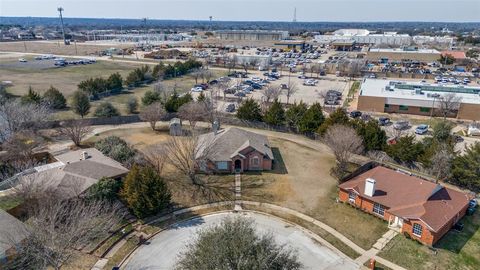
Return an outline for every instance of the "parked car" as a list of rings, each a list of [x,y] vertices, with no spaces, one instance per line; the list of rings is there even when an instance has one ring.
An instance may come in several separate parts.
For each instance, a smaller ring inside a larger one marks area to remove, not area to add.
[[[419,125],[415,130],[415,133],[419,135],[423,135],[427,133],[428,131],[429,126],[424,124]]]
[[[228,112],[234,112],[236,108],[235,109],[235,104],[233,103],[229,103],[226,108],[225,111]]]
[[[473,199],[469,201],[469,207],[471,208],[475,208],[478,204],[478,203],[476,199]]]
[[[217,84],[219,81],[215,79],[213,80],[212,80],[208,83],[211,85]]]
[[[385,126],[389,124],[390,122],[390,118],[386,117],[380,117],[378,120],[380,126]]]
[[[246,95],[244,92],[240,91],[238,93],[237,91],[234,95],[234,96],[241,97],[245,97]]]
[[[21,58],[17,61],[22,62],[28,62],[25,58]]]
[[[197,86],[190,89],[192,90],[190,91],[195,92],[202,92],[204,89],[201,87]]]
[[[408,121],[397,121],[393,126],[394,129],[399,130],[407,129],[409,126],[410,125]]]
[[[355,118],[359,117],[363,114],[359,111],[357,110],[353,110],[355,111],[350,112],[350,117]]]

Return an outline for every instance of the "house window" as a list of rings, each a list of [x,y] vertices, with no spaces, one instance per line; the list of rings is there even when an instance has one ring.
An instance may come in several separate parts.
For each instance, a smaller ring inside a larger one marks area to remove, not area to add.
[[[259,158],[257,156],[253,156],[255,157],[252,157],[251,162],[253,166],[258,167],[259,165]]]
[[[385,104],[384,107],[385,108],[389,108],[391,106],[389,104]]]
[[[384,215],[384,209],[383,205],[376,203],[374,203],[373,210],[373,212],[383,217]]]
[[[420,107],[420,112],[430,113],[428,112],[430,112],[430,108],[424,107]]]
[[[413,228],[412,230],[414,235],[420,237],[421,237],[423,228],[422,227],[420,224],[416,223],[413,224]]]
[[[355,203],[355,202],[357,195],[356,193],[352,191],[352,192],[349,193],[349,200],[350,202]]]
[[[223,162],[217,162],[217,169],[220,170],[227,170],[228,168],[228,163],[225,161],[221,161]]]
[[[400,111],[408,111],[409,107],[405,105],[400,105],[399,108]]]

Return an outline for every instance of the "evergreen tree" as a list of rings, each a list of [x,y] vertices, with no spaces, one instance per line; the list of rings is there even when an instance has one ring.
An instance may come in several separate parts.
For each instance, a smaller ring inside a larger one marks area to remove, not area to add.
[[[63,94],[57,89],[52,86],[50,86],[50,88],[44,93],[43,98],[44,102],[52,109],[62,109],[66,108],[66,100]]]
[[[285,111],[281,103],[280,103],[277,98],[271,105],[264,115],[264,121],[268,124],[276,126],[280,126],[284,124],[285,122]]]
[[[454,157],[452,164],[452,173],[451,182],[460,186],[465,187],[473,191],[478,192],[480,191],[480,143],[475,141],[475,144],[468,146],[464,154],[460,156]]]
[[[118,111],[111,103],[107,102],[102,102],[96,109],[94,113],[95,116],[98,117],[111,117],[118,116],[120,115]]]
[[[387,136],[385,131],[381,128],[376,120],[372,120],[365,122],[359,119],[357,119],[351,122],[352,127],[354,127],[358,135],[362,138],[365,151],[378,150],[383,150],[386,146]]]
[[[149,167],[139,167],[138,165],[134,165],[124,180],[124,185],[121,194],[128,206],[133,212],[137,216],[141,218],[158,213],[163,210],[170,204],[171,194],[168,189],[166,184],[156,172],[155,170]]]
[[[318,128],[320,126],[321,126],[323,122],[324,124],[325,118],[323,114],[322,108],[320,104],[316,102],[317,103],[315,103],[309,107],[302,118],[299,123],[299,131],[303,133],[311,133],[315,132]]]
[[[83,91],[79,90],[78,90],[74,92],[74,93],[71,100],[71,106],[72,110],[82,118],[89,113],[91,107],[89,97]]]
[[[122,90],[123,81],[122,77],[118,72],[116,73],[111,74],[107,80],[108,86],[108,88],[111,92],[118,93]]]
[[[299,130],[299,125],[307,110],[307,108],[306,104],[301,101],[298,105],[296,102],[288,108],[285,114],[286,121],[289,128],[293,129],[298,132]]]
[[[27,94],[23,96],[22,97],[21,99],[22,103],[39,103],[42,101],[42,97],[36,91],[35,92],[31,86],[30,86]]]
[[[206,97],[204,93],[202,91],[197,98],[198,103],[199,102],[203,102],[206,101]]]
[[[105,178],[102,178],[88,189],[88,198],[92,199],[112,201],[116,200],[118,196],[118,194],[122,186],[122,182],[118,180],[113,179],[103,177]]]
[[[386,153],[398,162],[402,162],[407,164],[411,164],[416,161],[417,161],[424,151],[422,143],[418,142],[415,142],[415,136],[411,135],[401,137],[397,140],[395,144],[389,145],[386,148]]]
[[[159,92],[150,90],[148,90],[144,95],[142,98],[142,104],[146,106],[161,101],[161,97]]]
[[[318,129],[318,133],[321,135],[325,134],[329,127],[334,125],[335,124],[348,125],[350,120],[346,112],[343,108],[338,108],[333,112],[329,115],[329,116],[321,125]]]
[[[262,121],[262,116],[260,106],[256,101],[250,98],[243,101],[238,108],[236,114],[237,118],[242,119],[240,120],[255,121]]]

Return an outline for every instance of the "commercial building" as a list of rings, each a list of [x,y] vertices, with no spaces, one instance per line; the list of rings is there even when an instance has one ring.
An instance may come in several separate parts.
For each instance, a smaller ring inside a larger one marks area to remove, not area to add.
[[[427,245],[432,246],[448,232],[466,213],[473,196],[412,175],[408,172],[398,171],[381,166],[377,166],[358,175],[339,185],[339,200],[350,204],[357,208],[381,218],[388,222],[389,227],[398,230]]]
[[[289,34],[288,31],[275,31],[253,30],[220,30],[215,32],[215,36],[220,39],[225,40],[229,40],[238,41],[242,40],[253,41],[269,41],[282,40],[288,38]]]
[[[434,49],[422,49],[406,47],[404,48],[389,49],[377,48],[370,48],[366,55],[366,59],[371,61],[388,62],[414,61],[425,62],[430,62],[437,61],[441,58],[441,53]]]
[[[368,45],[380,45],[403,46],[407,46],[411,45],[412,39],[408,34],[399,34],[396,32],[385,32],[381,34],[371,34],[369,30],[363,29],[340,29],[335,31],[329,35],[315,35],[315,41],[319,43],[329,44],[333,42],[347,41],[349,42],[353,41],[357,44]]]
[[[438,116],[442,115],[442,102],[446,94],[453,93],[461,99],[460,104],[457,111],[452,111],[449,117],[455,117],[459,119],[473,120],[480,121],[480,87],[476,87],[460,85],[434,84],[407,81],[372,79],[366,78],[362,84],[358,101],[358,110],[376,112],[411,114],[429,116]]]
[[[301,50],[305,48],[306,44],[306,42],[302,40],[280,40],[282,41],[275,42],[274,45],[277,48],[285,50]]]
[[[413,36],[413,42],[418,45],[433,45],[452,46],[456,40],[452,37],[448,36],[430,36],[416,35],[418,36]]]

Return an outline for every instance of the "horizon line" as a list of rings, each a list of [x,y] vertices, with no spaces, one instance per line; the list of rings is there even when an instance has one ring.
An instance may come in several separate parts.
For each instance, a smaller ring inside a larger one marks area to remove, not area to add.
[[[219,22],[278,22],[295,24],[304,23],[413,23],[417,22],[424,23],[448,23],[467,24],[480,23],[480,21],[433,21],[411,20],[377,20],[369,21],[329,21],[298,21],[294,22],[290,21],[274,20],[213,20],[212,23]],[[140,21],[144,18],[133,18],[111,17],[101,17],[103,18],[95,17],[64,17],[64,19],[86,19],[109,20],[138,20]],[[205,22],[210,23],[210,19],[167,19],[147,18],[147,21],[190,21]],[[29,18],[52,19],[56,19],[59,17],[37,16],[0,16],[0,18]],[[1,26],[4,23],[0,23]]]

